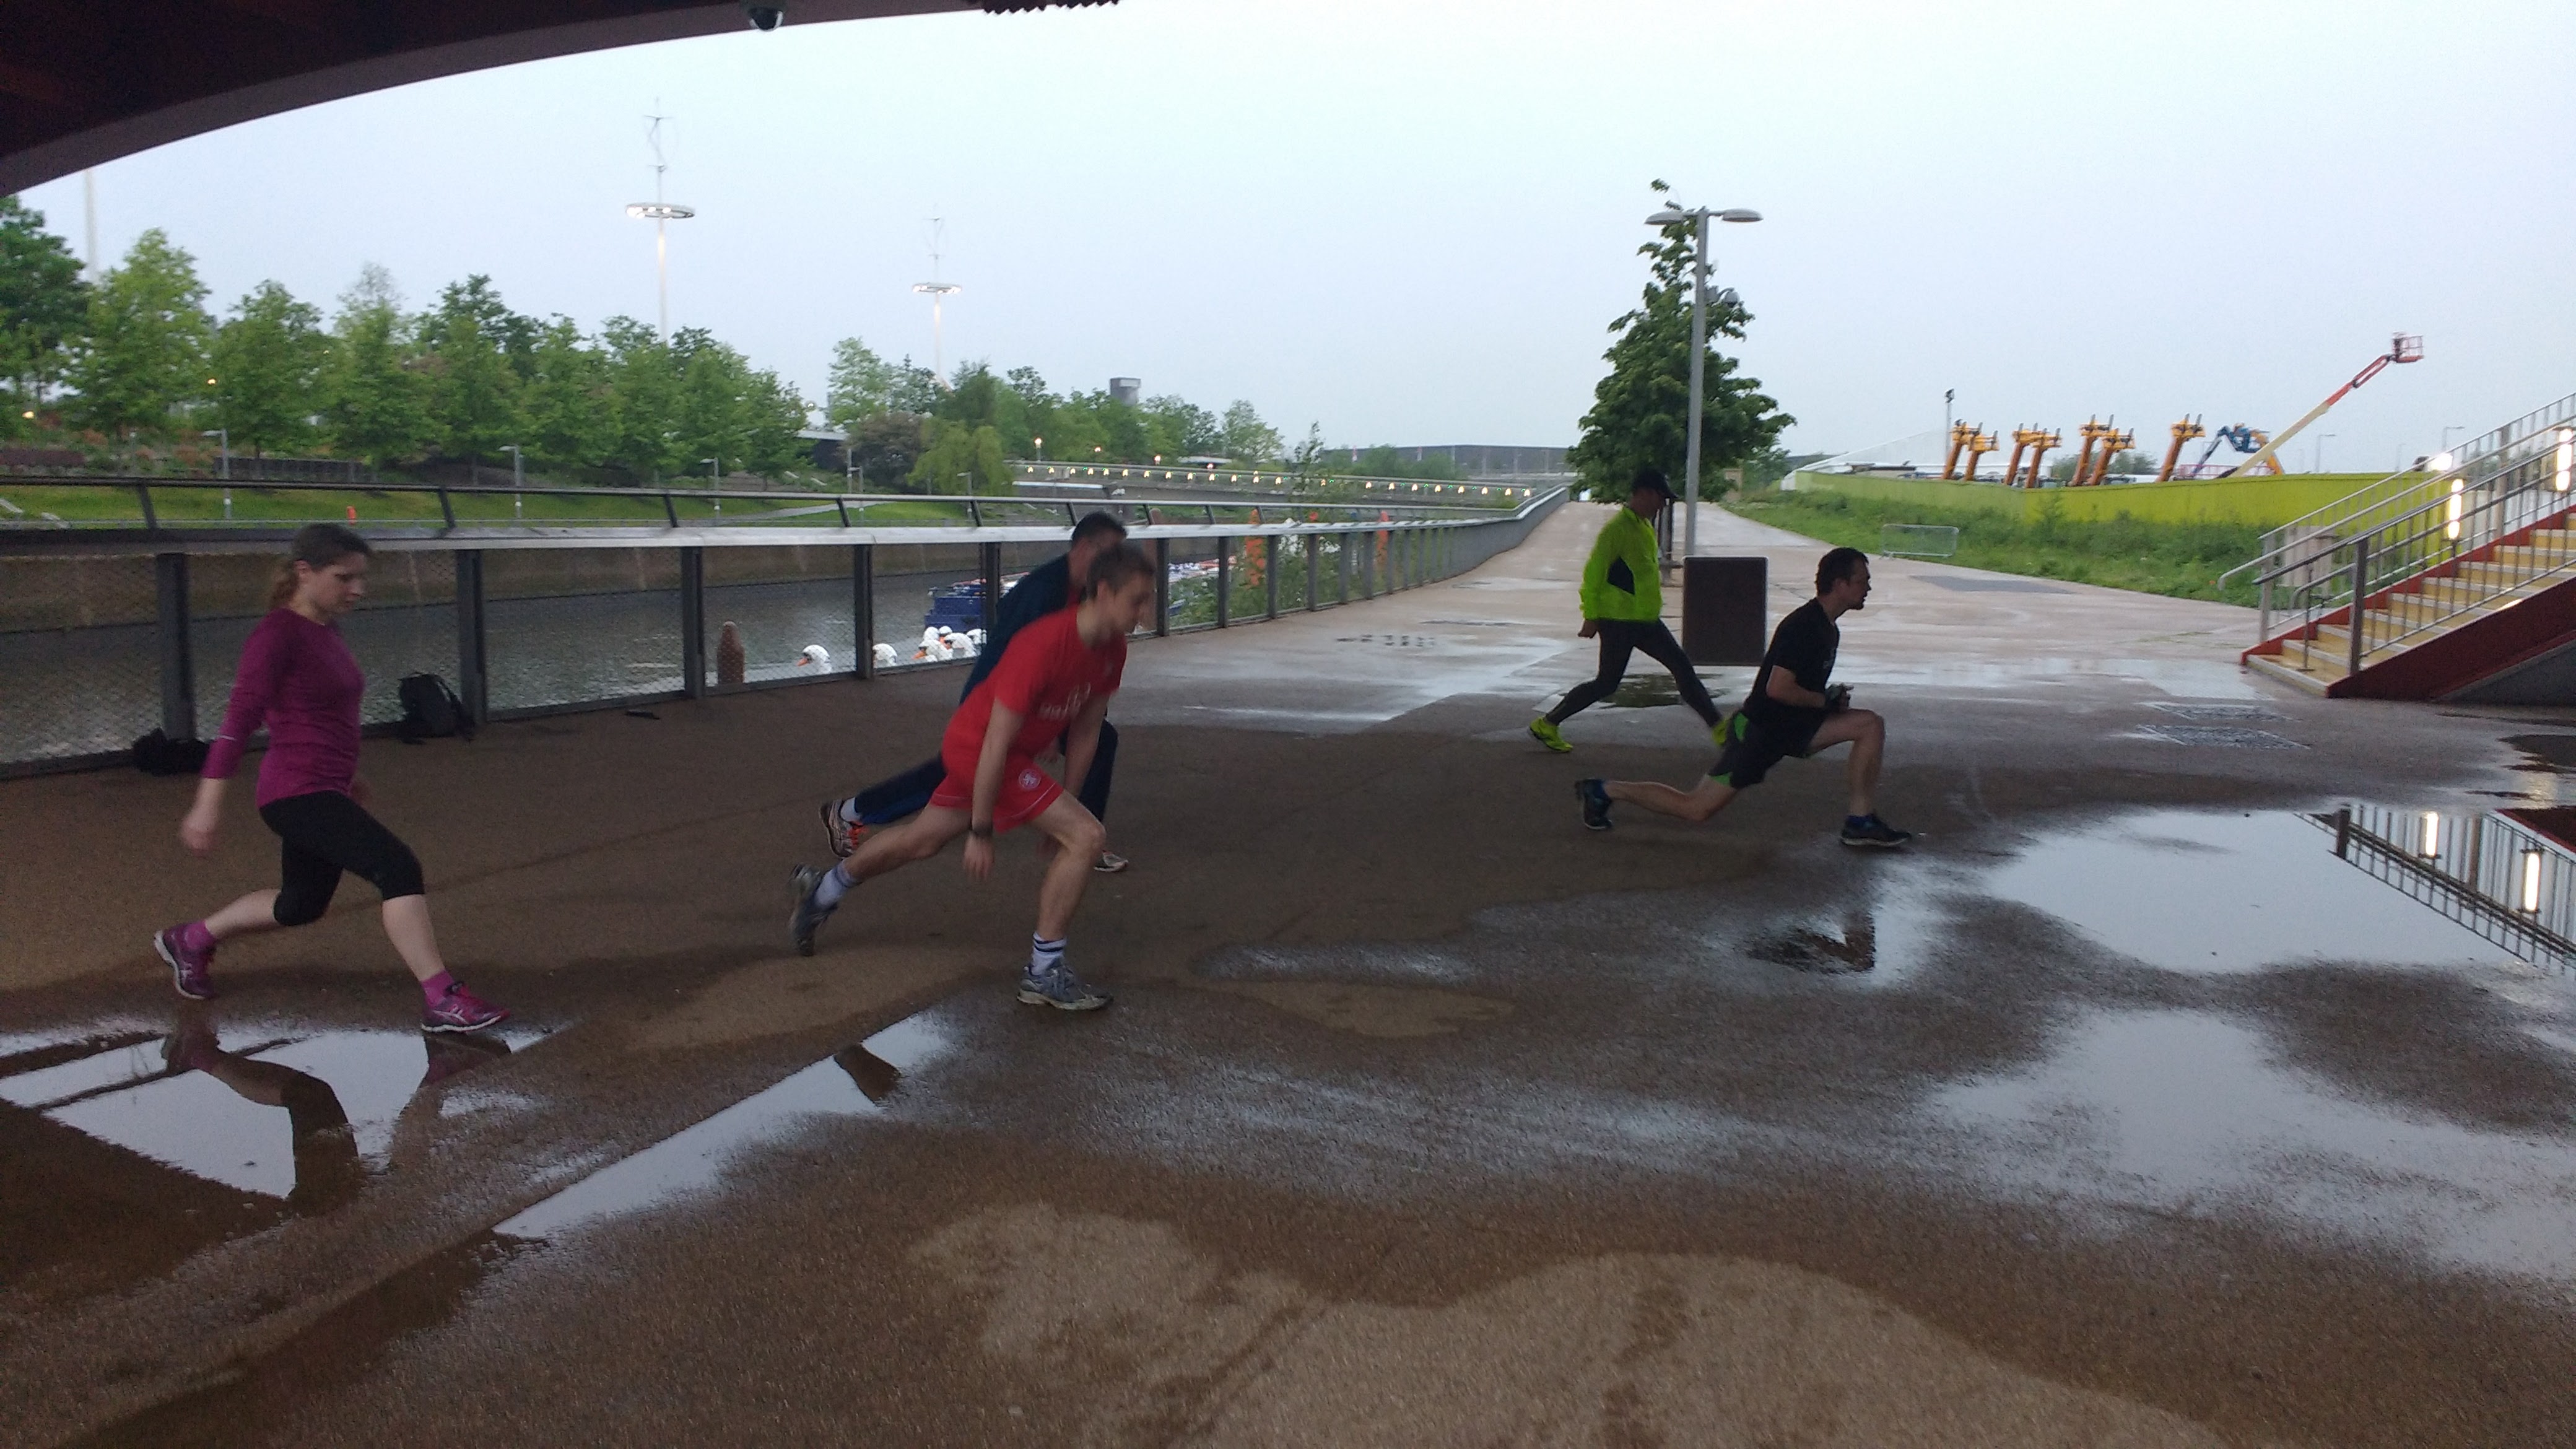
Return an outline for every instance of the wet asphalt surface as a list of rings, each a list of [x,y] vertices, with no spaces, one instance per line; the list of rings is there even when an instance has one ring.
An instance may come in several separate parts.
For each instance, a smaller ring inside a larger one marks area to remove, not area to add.
[[[861,888],[807,961],[784,951],[785,866],[820,856],[811,801],[911,761],[937,733],[953,673],[501,726],[472,745],[368,746],[383,811],[428,862],[442,938],[466,978],[519,1013],[497,1046],[426,1042],[361,888],[316,928],[226,949],[222,1001],[182,1008],[140,947],[152,929],[265,880],[271,849],[244,808],[211,862],[168,842],[186,785],[112,774],[7,783],[0,902],[0,1442],[33,1444],[674,1443],[2542,1444],[2576,1442],[2576,976],[2524,935],[2511,875],[2483,906],[2337,842],[2335,810],[2519,852],[2564,798],[2576,713],[2315,702],[2237,672],[2241,612],[1887,560],[1871,610],[1847,620],[1842,675],[1892,721],[1884,813],[1925,836],[1902,855],[1838,848],[1839,762],[1790,763],[1711,825],[1580,829],[1568,782],[1588,772],[1687,781],[1709,750],[1651,682],[1569,724],[1571,760],[1540,753],[1519,726],[1589,665],[1563,618],[1594,518],[1575,510],[1467,579],[1311,617],[1136,649],[1112,839],[1137,868],[1097,882],[1073,935],[1073,963],[1120,996],[1097,1018],[1030,1011],[1009,996],[1035,867],[1021,847],[979,892],[945,859]],[[1713,521],[1714,546],[1772,554],[1776,615],[1816,547]]]

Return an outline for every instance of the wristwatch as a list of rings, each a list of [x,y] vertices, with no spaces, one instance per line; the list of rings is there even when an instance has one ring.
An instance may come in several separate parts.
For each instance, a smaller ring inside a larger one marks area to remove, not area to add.
[[[994,827],[990,822],[979,824],[970,822],[969,833],[973,838],[990,841],[994,836]]]

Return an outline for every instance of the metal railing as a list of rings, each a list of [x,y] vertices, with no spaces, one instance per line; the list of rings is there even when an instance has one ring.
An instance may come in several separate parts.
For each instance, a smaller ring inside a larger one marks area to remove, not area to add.
[[[2498,811],[2468,815],[2353,804],[2306,818],[2335,837],[2335,855],[2531,964],[2576,969],[2576,859],[2563,845]]]
[[[2258,647],[2275,643],[2305,671],[2315,671],[2314,651],[2328,629],[2340,629],[2340,668],[2356,675],[2373,659],[2411,646],[2468,616],[2576,572],[2576,549],[2563,529],[2541,527],[2576,504],[2576,431],[2562,422],[2534,425],[2532,419],[2569,416],[2565,402],[2486,436],[2504,442],[2390,499],[2411,505],[2344,536],[2318,535],[2272,555],[2258,579]]]
[[[478,721],[665,700],[823,678],[859,678],[974,656],[994,603],[1013,577],[1062,551],[1070,522],[1095,509],[1119,516],[1161,565],[1156,634],[1226,627],[1355,601],[1449,577],[1521,542],[1566,496],[1559,488],[1505,508],[1226,501],[1053,501],[620,490],[630,515],[639,499],[665,518],[512,516],[511,489],[410,487],[420,519],[357,519],[377,553],[368,602],[341,626],[370,679],[362,717],[381,728],[400,718],[395,685],[408,672],[441,674]],[[243,639],[265,612],[269,571],[300,517],[225,520],[155,498],[149,517],[0,526],[0,775],[107,763],[154,726],[177,739],[213,732]],[[142,485],[155,495],[221,486],[154,479]],[[278,489],[285,496],[338,501],[351,490]],[[596,497],[593,490],[522,490],[532,505],[541,493]]]
[[[2323,546],[2361,536],[2411,513],[2426,504],[2442,501],[2455,474],[2481,480],[2523,447],[2576,418],[2576,395],[2570,395],[2469,441],[2456,455],[2453,466],[2432,471],[2400,470],[2294,520],[2266,531],[2258,557],[2221,575],[2221,581],[2249,571],[2273,572],[2293,554],[2312,554]]]

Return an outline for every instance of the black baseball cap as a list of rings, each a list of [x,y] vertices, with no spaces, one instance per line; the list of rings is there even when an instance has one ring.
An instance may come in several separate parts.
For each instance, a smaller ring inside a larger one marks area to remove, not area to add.
[[[1649,467],[1638,470],[1630,485],[1632,493],[1642,490],[1652,490],[1660,493],[1669,500],[1675,496],[1665,476],[1657,469]]]

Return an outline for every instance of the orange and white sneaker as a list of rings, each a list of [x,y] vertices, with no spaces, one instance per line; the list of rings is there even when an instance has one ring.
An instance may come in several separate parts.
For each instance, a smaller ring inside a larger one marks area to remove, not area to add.
[[[867,824],[843,821],[839,812],[839,801],[825,801],[820,810],[821,819],[832,851],[836,857],[845,859],[853,855],[870,828]]]

